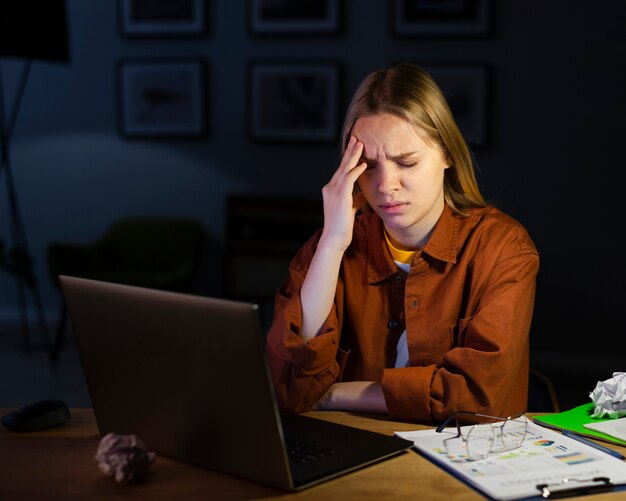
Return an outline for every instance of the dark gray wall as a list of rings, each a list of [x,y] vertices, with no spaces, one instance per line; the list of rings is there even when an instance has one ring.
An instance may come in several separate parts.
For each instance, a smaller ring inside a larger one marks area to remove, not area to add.
[[[245,2],[209,1],[210,35],[199,39],[130,40],[118,34],[116,1],[68,1],[72,59],[71,64],[34,63],[12,144],[14,174],[44,303],[52,320],[60,299],[47,274],[44,250],[51,241],[86,242],[101,234],[111,221],[123,215],[149,213],[191,215],[198,217],[217,246],[206,262],[201,293],[220,294],[220,253],[224,238],[224,206],[226,194],[240,192],[317,197],[338,161],[336,145],[262,145],[249,141],[246,120],[246,67],[254,59],[326,59],[342,63],[342,110],[359,80],[372,69],[403,59],[425,65],[437,63],[479,63],[489,65],[489,145],[475,150],[486,195],[527,226],[542,253],[533,333],[533,351],[548,364],[604,364],[610,374],[624,358],[617,350],[626,327],[621,308],[626,298],[626,274],[620,241],[622,194],[617,180],[623,161],[616,155],[623,136],[622,116],[626,107],[626,3],[619,0],[588,2],[525,0],[493,1],[491,35],[479,38],[400,39],[390,34],[387,4],[376,0],[346,0],[344,32],[331,37],[254,38],[247,32]],[[209,63],[209,134],[205,139],[185,141],[127,141],[117,133],[115,64],[123,57],[163,57],[201,56]],[[8,322],[17,319],[17,301],[11,277],[0,273],[0,318]],[[21,61],[2,61],[7,99],[12,99]],[[8,233],[4,179],[0,179],[0,236]]]

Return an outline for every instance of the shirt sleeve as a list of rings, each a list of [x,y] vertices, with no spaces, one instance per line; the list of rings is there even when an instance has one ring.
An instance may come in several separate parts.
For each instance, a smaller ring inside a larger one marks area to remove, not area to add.
[[[473,316],[458,321],[455,346],[443,356],[443,364],[384,370],[382,382],[383,390],[390,417],[430,423],[443,420],[457,410],[473,411],[498,416],[505,416],[526,411],[527,399],[529,334],[532,317],[539,260],[533,244],[517,247],[502,255],[494,267],[486,284],[471,284],[483,289]]]
[[[338,348],[340,329],[339,315],[341,308],[335,303],[319,334],[308,341],[304,341],[300,336],[302,322],[300,290],[314,252],[317,241],[315,237],[306,244],[292,261],[289,268],[289,276],[278,290],[275,300],[273,321],[267,336],[267,352],[278,403],[282,411],[303,412],[311,409],[337,379],[341,370],[341,361],[344,355]],[[339,282],[338,290],[342,287]]]

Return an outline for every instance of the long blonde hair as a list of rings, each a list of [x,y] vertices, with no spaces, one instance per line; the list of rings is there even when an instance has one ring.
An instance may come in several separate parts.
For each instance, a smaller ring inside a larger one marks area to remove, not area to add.
[[[342,150],[344,152],[353,127],[358,118],[383,113],[389,113],[407,121],[425,132],[434,143],[439,145],[451,164],[450,168],[445,170],[444,183],[444,197],[447,204],[454,212],[462,214],[464,210],[475,207],[483,207],[487,204],[479,189],[469,148],[459,129],[443,94],[431,76],[415,64],[401,63],[386,69],[380,69],[368,75],[358,87],[348,108],[342,130]]]

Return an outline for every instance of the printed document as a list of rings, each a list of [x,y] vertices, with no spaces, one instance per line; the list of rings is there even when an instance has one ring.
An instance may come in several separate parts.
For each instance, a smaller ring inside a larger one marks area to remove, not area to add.
[[[603,433],[612,437],[617,438],[621,440],[626,441],[626,418],[620,418],[616,419],[598,422],[595,423],[593,422],[582,425],[586,428]]]
[[[438,434],[434,429],[404,432],[395,432],[398,436],[413,441],[416,449],[452,474],[460,478],[490,497],[497,500],[510,500],[541,495],[541,490],[536,486],[547,483],[551,489],[557,491],[566,486],[570,488],[577,486],[595,486],[594,478],[607,477],[613,485],[626,484],[626,463],[616,458],[547,428],[539,426],[529,421],[526,436],[521,447],[507,452],[489,454],[487,458],[480,460],[451,461],[447,455],[443,439],[457,435],[457,429],[453,426]]]

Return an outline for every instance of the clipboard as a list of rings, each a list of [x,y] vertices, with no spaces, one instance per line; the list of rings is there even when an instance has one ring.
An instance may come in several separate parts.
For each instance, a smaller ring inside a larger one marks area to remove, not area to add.
[[[538,499],[553,499],[607,491],[626,490],[626,462],[552,430],[538,425],[529,420],[526,437],[521,447],[512,451],[491,454],[485,459],[478,460],[452,461],[448,458],[443,440],[456,434],[456,429],[448,428],[438,434],[434,429],[395,433],[399,436],[413,441],[415,449],[423,456],[491,500],[500,501]]]

